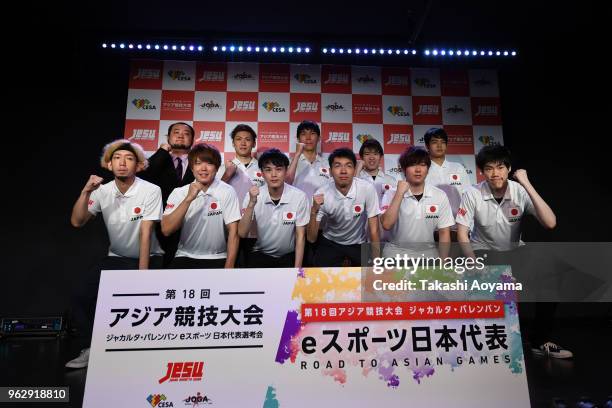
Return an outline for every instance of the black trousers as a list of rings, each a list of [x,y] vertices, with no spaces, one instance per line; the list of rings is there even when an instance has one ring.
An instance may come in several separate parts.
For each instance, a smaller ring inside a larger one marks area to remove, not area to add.
[[[185,257],[175,257],[170,263],[167,269],[223,269],[225,266],[226,258],[218,259],[200,259]]]
[[[318,239],[318,243],[314,259],[315,266],[320,267],[338,267],[345,266],[345,259],[349,259],[350,266],[361,266],[361,244],[346,245],[342,245],[329,240],[322,235],[320,235]]]
[[[91,266],[82,280],[78,282],[72,296],[72,320],[77,329],[77,337],[81,347],[88,347],[91,340],[92,330],[100,278],[100,274],[102,270],[137,270],[139,262],[138,258],[128,258],[122,257],[108,256]],[[149,269],[161,269],[163,264],[163,256],[152,256],[150,259]]]
[[[247,263],[247,268],[293,268],[295,264],[295,253],[293,252],[284,255],[280,257],[274,257],[258,251],[259,252],[252,252],[248,254]]]

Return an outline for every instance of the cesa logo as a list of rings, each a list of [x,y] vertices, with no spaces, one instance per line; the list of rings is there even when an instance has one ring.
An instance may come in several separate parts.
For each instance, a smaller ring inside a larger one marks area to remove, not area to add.
[[[159,385],[168,381],[172,382],[197,381],[201,381],[203,377],[203,362],[169,362],[167,365],[166,375],[158,380]]]
[[[167,400],[167,397],[163,394],[150,394],[146,399],[150,406],[156,408],[156,407],[163,408],[174,407],[173,403],[172,402]]]

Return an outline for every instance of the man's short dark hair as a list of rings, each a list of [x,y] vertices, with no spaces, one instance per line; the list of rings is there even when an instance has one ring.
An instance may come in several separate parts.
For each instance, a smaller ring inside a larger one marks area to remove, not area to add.
[[[366,139],[368,140],[364,141],[360,148],[359,153],[359,155],[362,159],[364,154],[365,149],[369,149],[377,151],[382,157],[384,155],[383,148],[379,141],[375,139]]]
[[[334,159],[339,158],[347,158],[351,160],[354,166],[356,165],[356,157],[354,153],[351,149],[345,148],[338,148],[333,151],[330,155],[328,159],[330,167],[332,167],[332,166]]]
[[[432,138],[438,138],[443,139],[446,144],[448,144],[448,136],[444,129],[440,128],[431,128],[425,133],[424,137],[425,145],[428,147]]]
[[[315,133],[320,137],[321,134],[320,129],[317,123],[313,121],[308,120],[304,120],[299,124],[297,128],[296,135],[299,139],[299,136],[302,131],[309,130]]]
[[[431,160],[427,151],[420,147],[415,146],[411,146],[403,152],[400,156],[399,161],[399,165],[405,173],[406,168],[419,164],[425,164],[429,168],[431,165]]]
[[[476,164],[478,168],[482,171],[487,164],[492,163],[501,163],[505,165],[509,170],[511,166],[511,154],[508,148],[504,146],[497,143],[493,143],[493,144],[485,146],[480,150],[476,156]]]
[[[289,165],[289,160],[286,155],[282,153],[279,149],[271,148],[262,153],[258,161],[259,168],[263,170],[266,165],[271,164],[277,167],[283,167],[287,169]]]
[[[198,143],[191,149],[188,155],[188,159],[189,165],[192,170],[197,158],[198,159],[203,162],[209,163],[215,166],[218,171],[221,164],[221,156],[217,148],[211,145],[204,143]]]
[[[253,139],[253,141],[256,141],[257,137],[256,133],[253,128],[246,124],[239,124],[233,129],[231,133],[231,137],[232,141],[233,141],[237,133],[242,131],[250,133]]]

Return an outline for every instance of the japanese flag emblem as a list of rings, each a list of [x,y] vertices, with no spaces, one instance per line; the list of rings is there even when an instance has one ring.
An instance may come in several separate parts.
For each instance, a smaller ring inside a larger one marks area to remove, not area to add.
[[[295,213],[290,211],[286,212],[283,212],[283,221],[286,222],[291,222],[295,221]]]
[[[426,214],[431,215],[435,215],[439,213],[439,206],[437,205],[430,205],[426,206]]]

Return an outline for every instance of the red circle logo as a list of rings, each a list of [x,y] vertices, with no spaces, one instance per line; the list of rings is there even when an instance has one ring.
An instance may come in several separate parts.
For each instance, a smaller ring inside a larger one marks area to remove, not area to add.
[[[390,188],[391,187],[387,184],[384,186],[385,190],[389,190]]]
[[[458,176],[456,175],[454,175],[452,176],[453,180],[457,180],[458,178]]]
[[[293,214],[290,212],[288,213],[287,214],[287,219],[291,219],[293,218]]]
[[[435,212],[437,209],[437,207],[435,206],[431,206],[430,208],[430,212]]]
[[[214,203],[211,203],[210,208],[213,210],[217,209],[218,206],[216,202],[212,202]]]
[[[134,209],[134,213],[136,214],[140,214],[141,212],[141,208],[139,207],[135,207]]]
[[[519,213],[517,209],[512,209],[511,212],[512,215],[515,216],[519,214],[517,213]]]
[[[256,173],[257,177],[261,177],[262,175],[262,173],[258,172]]]
[[[355,205],[355,212],[359,213],[360,212],[362,211],[361,206],[357,205],[356,207]]]
[[[326,168],[322,168],[321,170],[323,173],[327,173],[327,169]]]

